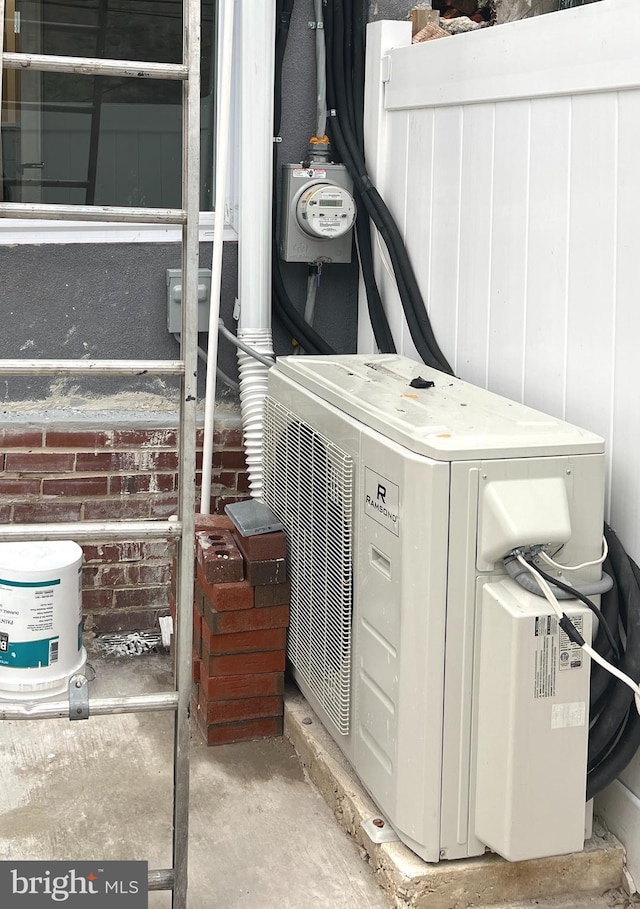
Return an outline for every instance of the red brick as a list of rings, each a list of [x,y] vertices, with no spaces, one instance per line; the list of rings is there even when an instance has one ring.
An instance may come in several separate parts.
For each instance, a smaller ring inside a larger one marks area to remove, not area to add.
[[[282,696],[243,698],[225,701],[210,701],[204,696],[201,688],[199,700],[199,709],[201,716],[201,721],[207,725],[217,725],[262,717],[276,717],[283,715],[283,701]]]
[[[266,697],[274,695],[282,695],[284,690],[284,672],[259,673],[210,677],[205,674],[203,667],[200,683],[208,700],[227,700],[257,696]]]
[[[177,433],[174,429],[159,428],[154,429],[115,430],[114,435],[114,447],[118,448],[123,447],[131,447],[138,448],[145,447],[158,448],[162,447],[169,448],[175,448],[177,444]]]
[[[203,648],[202,629],[203,625],[202,621],[202,617],[198,612],[194,610],[193,615],[193,647],[199,658],[203,658]]]
[[[68,476],[64,478],[50,479],[43,479],[42,490],[43,495],[58,496],[81,496],[86,497],[96,495],[106,495],[108,491],[108,481],[106,477],[93,477],[89,478],[72,476]]]
[[[246,572],[247,578],[253,586],[265,586],[283,583],[287,580],[287,566],[284,558],[259,561],[249,561],[246,565]]]
[[[171,492],[177,489],[177,475],[174,473],[154,474],[113,475],[109,479],[109,490],[111,494],[129,495],[138,493],[159,492]]]
[[[230,634],[247,631],[254,631],[269,628],[286,628],[289,623],[289,605],[283,605],[257,609],[220,612],[214,609],[205,600],[204,619],[210,631],[216,634]]]
[[[155,610],[151,609],[137,610],[136,609],[121,611],[96,612],[87,617],[86,628],[95,634],[136,631],[156,628],[159,615],[163,614],[166,610],[162,609]]]
[[[241,448],[243,444],[243,437],[242,430],[238,429],[225,429],[215,435],[214,442],[214,447],[222,449],[231,448]]]
[[[231,530],[234,525],[230,518],[226,515],[212,514],[195,514],[195,529],[196,533],[204,531],[215,530]]]
[[[285,668],[285,654],[283,650],[273,650],[227,655],[211,656],[205,664],[206,676],[242,675],[253,673],[262,673],[283,672]]]
[[[227,634],[212,634],[206,622],[204,622],[201,629],[202,637],[202,654],[204,659],[214,655],[240,653],[247,653],[259,651],[268,651],[284,649],[286,645],[286,628],[264,629]]]
[[[200,678],[202,667],[202,662],[198,655],[194,649],[192,656],[192,679],[193,683],[199,686]]]
[[[234,495],[221,494],[212,497],[211,506],[213,511],[220,514],[224,513],[225,507],[228,505],[247,500],[249,496],[240,494]]]
[[[221,466],[227,469],[240,470],[244,471],[247,469],[245,453],[242,449],[236,450],[225,448],[221,454]]]
[[[10,523],[11,513],[11,506],[7,504],[0,504],[0,523]]]
[[[113,433],[109,431],[85,430],[72,431],[62,430],[47,430],[45,441],[46,447],[67,448],[71,448],[75,450],[84,448],[91,449],[103,449],[107,447],[112,447]]]
[[[73,503],[48,501],[44,502],[21,503],[14,506],[14,523],[73,522],[81,520],[82,503]]]
[[[113,602],[113,591],[102,588],[84,590],[82,594],[82,604],[85,611],[89,610],[102,609],[111,607]]]
[[[137,450],[90,452],[78,452],[76,465],[78,471],[121,472],[134,473],[140,471],[175,471],[177,467],[177,453],[172,451],[159,451],[151,449]]]
[[[0,495],[5,495],[14,497],[19,496],[40,495],[41,479],[4,478],[0,478]]]
[[[75,455],[70,453],[58,453],[38,451],[27,453],[7,453],[5,463],[6,472],[31,473],[56,473],[73,471]]]
[[[271,717],[269,718],[261,718],[220,725],[201,726],[201,730],[207,745],[218,745],[282,735],[282,717]]]
[[[287,581],[280,584],[261,586],[254,587],[254,598],[255,606],[261,608],[265,608],[281,605],[289,604],[291,593],[290,583]]]
[[[254,588],[246,581],[215,584],[211,585],[206,580],[202,567],[198,564],[197,571],[197,582],[205,599],[216,611],[221,612],[251,609],[254,605]]]
[[[172,515],[177,513],[178,509],[178,497],[176,493],[160,496],[153,495],[148,497],[149,518],[167,518]]]
[[[202,568],[206,581],[211,584],[226,583],[243,580],[244,575],[244,565],[242,556],[230,532],[221,530],[212,532],[208,531],[199,532],[196,536],[196,550],[198,566]]]
[[[166,608],[168,604],[168,590],[165,586],[149,587],[117,588],[113,591],[114,596],[114,606],[119,609],[153,606]]]
[[[248,493],[250,491],[250,487],[249,476],[247,472],[239,472],[237,476],[236,484],[236,488],[238,492]]]
[[[38,448],[42,446],[42,432],[39,430],[27,430],[20,428],[5,428],[0,430],[0,446],[7,448]]]
[[[130,541],[128,542],[123,542],[103,544],[84,544],[83,548],[85,556],[85,562],[98,561],[107,563],[114,562],[132,562],[139,561],[146,557],[145,544],[141,541]]]
[[[228,471],[223,471],[221,472],[215,471],[212,476],[213,480],[219,487],[219,491],[228,490],[236,491],[237,487],[237,473]]]
[[[235,533],[236,541],[246,560],[251,561],[277,560],[287,558],[287,538],[283,531],[269,533],[257,534],[250,536],[244,536],[237,532]]]
[[[85,520],[93,521],[106,520],[127,520],[144,519],[148,517],[148,502],[147,498],[119,497],[101,499],[90,499],[85,502],[84,513]]]

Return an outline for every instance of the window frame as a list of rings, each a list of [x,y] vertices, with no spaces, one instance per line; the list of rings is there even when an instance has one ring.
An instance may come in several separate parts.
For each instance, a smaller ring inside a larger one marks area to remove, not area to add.
[[[181,241],[181,228],[156,224],[123,224],[119,222],[100,222],[19,218],[0,218],[0,246],[19,245],[117,243],[169,243]],[[227,183],[223,227],[223,241],[237,241],[239,233],[238,217],[239,205],[239,175],[237,166],[240,136],[239,93],[239,34],[237,21],[234,33],[232,76],[232,86]],[[201,243],[213,240],[216,227],[216,213],[212,211],[199,211],[199,236]],[[217,64],[218,86],[221,64],[221,34],[217,38]]]

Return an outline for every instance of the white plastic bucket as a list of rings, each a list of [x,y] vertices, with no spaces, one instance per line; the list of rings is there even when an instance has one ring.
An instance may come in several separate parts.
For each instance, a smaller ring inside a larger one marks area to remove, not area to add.
[[[82,668],[87,657],[82,644],[82,550],[77,543],[70,541],[52,541],[40,543],[0,542],[0,699],[9,700],[44,698],[66,692],[70,677]]]

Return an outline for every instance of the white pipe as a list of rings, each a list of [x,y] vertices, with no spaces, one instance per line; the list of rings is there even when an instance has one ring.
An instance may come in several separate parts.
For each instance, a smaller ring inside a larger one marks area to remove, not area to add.
[[[235,0],[225,0],[218,5],[219,32],[222,36],[221,49],[221,62],[219,71],[218,112],[216,127],[215,179],[216,184],[215,199],[215,223],[213,247],[209,318],[205,406],[202,477],[200,513],[210,514],[211,484],[215,415],[218,342],[218,325],[220,309],[223,240],[225,211],[231,100],[231,81],[233,54],[233,32]]]
[[[264,401],[268,388],[268,369],[251,355],[238,349],[238,360],[240,383],[240,398],[245,450],[249,481],[250,492],[253,497],[261,498],[263,489],[262,455],[264,428]],[[239,333],[241,340],[267,357],[274,357],[270,330],[247,330]]]
[[[273,99],[275,48],[275,0],[240,0],[240,110],[239,257],[239,298],[240,304],[239,329],[271,330],[272,173],[273,161]]]
[[[271,328],[272,178],[273,140],[273,91],[274,77],[276,0],[240,0],[241,19],[240,38],[240,80],[241,106],[239,250],[239,309],[238,337],[267,357],[273,357]],[[267,392],[267,367],[245,353],[238,351],[242,421],[251,496],[260,498],[262,493],[262,460],[264,400]]]

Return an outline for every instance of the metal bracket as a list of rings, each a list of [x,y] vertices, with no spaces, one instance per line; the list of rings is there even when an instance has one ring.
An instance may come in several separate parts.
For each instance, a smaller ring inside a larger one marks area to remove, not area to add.
[[[89,706],[88,681],[86,677],[81,674],[74,674],[69,681],[69,720],[80,720],[89,718]]]
[[[361,826],[371,841],[375,843],[396,842],[399,838],[396,832],[387,820],[378,815],[373,817],[365,819],[361,822]]]

